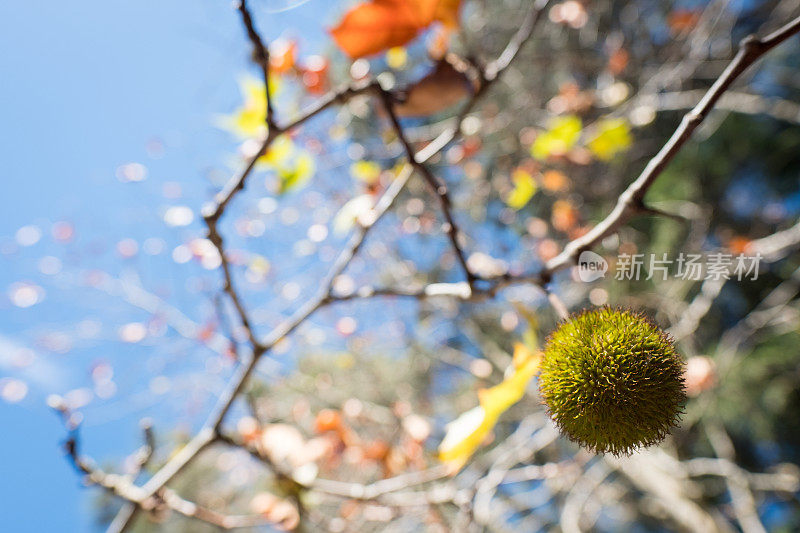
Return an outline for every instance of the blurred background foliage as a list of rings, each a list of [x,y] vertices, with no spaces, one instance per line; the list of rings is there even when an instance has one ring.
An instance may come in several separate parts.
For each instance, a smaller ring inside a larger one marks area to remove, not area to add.
[[[693,316],[691,303],[709,296],[708,309],[677,338],[677,345],[689,363],[690,396],[682,424],[658,451],[645,452],[627,466],[582,451],[553,432],[533,384],[524,399],[502,416],[490,441],[447,487],[471,493],[470,521],[492,531],[523,530],[670,531],[680,529],[759,530],[735,503],[743,486],[752,492],[756,521],[769,531],[794,531],[800,523],[798,488],[800,381],[797,245],[761,265],[758,279],[713,284],[677,278],[623,281],[614,279],[617,254],[742,253],[755,241],[793,226],[800,215],[800,63],[796,38],[768,55],[729,93],[648,193],[648,205],[684,217],[641,216],[602,243],[600,252],[611,264],[605,279],[583,284],[571,270],[558,274],[552,285],[571,311],[604,304],[642,309],[666,330]],[[800,4],[792,0],[577,2],[550,2],[546,19],[508,72],[463,124],[464,138],[431,162],[433,172],[447,181],[472,270],[483,275],[533,272],[612,210],[617,199],[724,68],[742,38],[753,31],[763,34],[800,13]],[[518,284],[481,303],[393,298],[345,302],[322,311],[274,349],[226,423],[233,439],[261,446],[268,458],[307,478],[365,483],[435,467],[446,424],[478,405],[476,391],[502,382],[518,341],[535,347],[558,322],[541,290]],[[120,239],[98,264],[72,260],[70,250],[38,263],[47,281],[18,283],[9,288],[9,301],[18,307],[36,306],[44,290],[79,295],[97,289],[111,298],[93,302],[113,322],[123,301],[143,309],[139,318],[116,325],[117,339],[87,336],[65,351],[95,342],[152,353],[144,364],[127,357],[90,358],[85,385],[61,393],[75,415],[90,419],[92,405],[115,403],[117,382],[130,394],[134,384],[171,402],[157,414],[159,447],[149,470],[154,471],[200,422],[246,343],[231,308],[218,297],[220,259],[203,234],[197,210],[255,148],[266,108],[256,78],[242,78],[242,101],[219,101],[220,143],[230,151],[198,174],[204,197],[182,195],[180,186],[156,176],[167,204],[159,213],[167,229],[162,235]],[[269,151],[222,226],[228,237],[235,278],[260,330],[265,331],[310,296],[364,206],[357,198],[378,196],[394,180],[403,152],[378,105],[365,96],[320,115]],[[463,1],[460,32],[448,36],[449,52],[466,61],[465,70],[436,74],[429,89],[418,81],[442,67],[440,37],[434,29],[406,46],[353,62],[328,42],[324,55],[305,55],[301,36],[271,27],[268,5],[252,0],[252,10],[271,43],[276,113],[285,119],[339,85],[376,75],[385,88],[418,90],[403,119],[411,140],[423,146],[445,127],[455,108],[436,109],[436,100],[460,102],[474,90],[467,63],[484,64],[499,53],[515,30],[528,1]],[[455,502],[366,502],[303,490],[272,473],[243,450],[214,447],[173,483],[182,497],[228,513],[273,513],[272,495],[292,504],[302,530],[360,531],[461,530],[466,507]],[[462,280],[456,259],[442,231],[442,217],[422,179],[413,179],[395,206],[368,237],[361,254],[335,283],[343,294],[362,286],[411,287]],[[216,531],[213,527],[159,510],[136,521],[134,531]],[[146,168],[132,162],[119,168],[117,178],[131,188],[145,180]],[[12,375],[3,379],[3,398],[15,402],[25,379]],[[654,489],[641,472],[674,482],[675,500]],[[64,332],[40,332],[38,345],[57,354]],[[107,525],[120,504],[102,496],[97,523]],[[734,471],[704,470],[698,458],[719,458]],[[710,520],[692,525],[675,516],[687,507]],[[343,1],[322,23],[333,25],[351,4]],[[21,247],[40,230],[26,227],[13,237]],[[496,471],[513,472],[519,481],[486,482]],[[79,333],[100,325],[82,320],[64,329]],[[67,226],[53,226],[54,239],[71,240]],[[120,456],[108,457],[111,472],[130,463]],[[527,479],[525,465],[548,465]],[[289,510],[284,526],[298,521]]]

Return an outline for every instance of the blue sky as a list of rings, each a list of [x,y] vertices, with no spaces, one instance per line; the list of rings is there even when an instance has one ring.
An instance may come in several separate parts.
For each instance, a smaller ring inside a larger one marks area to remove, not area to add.
[[[30,389],[20,403],[0,402],[0,416],[4,429],[0,445],[0,493],[4,532],[92,531],[91,497],[58,450],[65,431],[44,403],[48,393],[63,393],[87,381],[86,367],[107,359],[131,371],[131,379],[116,375],[121,394],[109,408],[87,413],[86,448],[100,460],[111,460],[138,447],[137,421],[142,414],[167,418],[172,415],[132,402],[142,383],[135,378],[153,370],[142,367],[141,352],[111,341],[81,342],[79,329],[94,325],[91,316],[102,315],[105,302],[75,288],[65,275],[43,282],[37,269],[41,256],[61,257],[65,267],[112,269],[119,258],[94,251],[124,238],[141,239],[165,231],[151,199],[161,196],[164,183],[179,184],[182,203],[196,207],[214,190],[205,175],[232,153],[231,139],[212,125],[215,114],[229,111],[238,101],[237,79],[248,69],[247,50],[238,17],[229,0],[170,0],[51,2],[47,1],[0,2],[0,123],[3,127],[0,155],[4,193],[0,197],[0,377],[22,378]],[[329,46],[321,28],[330,23],[335,2],[312,0],[292,10],[274,13],[283,0],[267,0],[253,8],[268,39],[285,34],[300,38],[305,54]],[[32,281],[46,288],[43,302],[28,308],[14,307],[6,293],[19,281]],[[140,184],[122,184],[115,176],[116,168],[132,161],[146,165],[149,178]],[[43,236],[29,247],[18,247],[13,240],[20,227],[33,225],[41,230]],[[54,222],[72,224],[76,237],[66,245],[49,237]],[[52,329],[76,335],[62,354],[44,331]],[[23,349],[35,352],[34,362],[22,369],[11,360]],[[110,311],[117,324],[138,318],[136,310]],[[201,398],[197,410],[201,414],[207,398]],[[177,269],[171,279],[183,279]],[[147,273],[147,263],[136,268]]]

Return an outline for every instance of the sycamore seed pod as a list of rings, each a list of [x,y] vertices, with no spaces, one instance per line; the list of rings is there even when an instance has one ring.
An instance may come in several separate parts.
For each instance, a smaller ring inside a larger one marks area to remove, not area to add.
[[[540,391],[552,419],[570,439],[596,453],[629,454],[639,448],[655,444],[663,440],[682,412],[681,406],[685,398],[681,359],[667,335],[640,314],[629,310],[604,307],[575,314],[550,335],[545,347],[539,380]]]

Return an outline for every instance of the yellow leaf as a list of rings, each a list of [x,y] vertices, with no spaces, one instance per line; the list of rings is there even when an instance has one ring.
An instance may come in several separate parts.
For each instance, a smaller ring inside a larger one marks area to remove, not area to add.
[[[274,168],[285,165],[286,161],[290,158],[294,151],[294,144],[290,137],[286,135],[282,135],[275,138],[268,149],[266,153],[257,160],[257,165],[262,166],[266,166]]]
[[[588,143],[588,148],[595,154],[597,158],[606,161],[610,160],[618,153],[628,148],[632,142],[629,125],[624,119],[602,119],[597,126],[597,133]]]
[[[549,129],[537,136],[531,147],[531,154],[535,159],[544,160],[553,155],[562,155],[568,152],[579,140],[582,128],[582,122],[580,118],[574,115],[556,118],[551,121]]]
[[[243,107],[232,116],[231,128],[234,132],[243,137],[253,137],[262,135],[266,133],[266,126],[264,117],[264,113],[252,108]]]
[[[306,184],[314,172],[314,162],[311,156],[307,152],[303,152],[296,159],[292,167],[280,169],[278,173],[280,179],[279,190],[279,194],[284,194],[301,187]]]
[[[516,210],[520,209],[526,205],[536,192],[536,184],[532,175],[528,172],[522,169],[516,169],[512,174],[511,179],[514,184],[514,188],[507,198],[506,202],[508,206]]]
[[[376,183],[380,176],[381,168],[376,162],[362,160],[356,162],[351,165],[350,170],[351,174],[354,178],[364,182],[370,185]]]
[[[539,369],[541,354],[533,352],[519,342],[515,347],[515,358],[511,375],[498,385],[478,392],[480,405],[464,413],[448,425],[446,435],[439,447],[439,459],[447,465],[451,475],[457,473],[469,459],[474,452],[486,439],[503,413],[522,398],[529,382]]]
[[[240,90],[244,99],[244,106],[266,110],[266,96],[264,92],[264,84],[259,80],[249,77],[245,77],[240,82]]]
[[[522,304],[517,302],[512,302],[512,304],[519,315],[527,322],[528,326],[523,333],[523,340],[524,346],[533,351],[540,349],[538,334],[538,319],[534,311],[531,310]],[[515,356],[516,354],[516,345],[515,347]]]
[[[386,60],[389,67],[399,70],[405,67],[407,63],[408,55],[407,50],[403,47],[394,47],[389,49],[386,53]]]
[[[246,138],[266,135],[266,95],[263,82],[249,77],[240,80],[240,89],[243,99],[243,104],[231,115],[223,117],[221,122],[222,126],[240,136]],[[275,76],[270,81],[270,95],[279,93],[280,83]]]
[[[446,464],[451,475],[457,473],[466,463],[469,458],[485,439],[493,427],[496,421],[487,419],[485,409],[480,405],[464,413],[446,426],[446,435],[439,447],[439,460]]]
[[[518,342],[514,344],[514,349],[512,359],[512,368],[515,370],[521,368],[531,360],[536,355],[536,351],[530,347],[526,342]]]
[[[532,352],[523,343],[516,343],[515,348],[514,372],[501,383],[491,388],[478,391],[481,406],[488,412],[494,413],[498,416],[522,398],[528,383],[538,370],[540,359],[539,355]]]

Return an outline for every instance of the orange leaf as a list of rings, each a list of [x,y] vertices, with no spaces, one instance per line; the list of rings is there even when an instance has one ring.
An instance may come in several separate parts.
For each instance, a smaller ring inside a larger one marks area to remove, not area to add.
[[[611,54],[608,61],[608,69],[615,75],[619,75],[624,71],[629,61],[629,54],[627,50],[623,48],[620,48]]]
[[[278,39],[270,45],[270,67],[271,71],[280,74],[284,74],[294,68],[296,59],[297,45],[296,41],[291,41],[284,39]]]
[[[438,61],[443,59],[448,52],[450,39],[452,32],[452,30],[442,24],[433,34],[433,38],[428,42],[428,54],[431,59]]]
[[[372,0],[357,5],[345,14],[338,26],[329,31],[339,47],[353,59],[375,54],[392,47],[404,45],[414,38],[421,30],[432,22],[435,6],[430,0]]]
[[[559,200],[553,203],[552,210],[551,221],[554,228],[560,231],[566,232],[575,226],[578,222],[579,215],[577,211],[569,201],[565,200]]]
[[[547,191],[557,192],[565,190],[568,186],[569,182],[568,178],[563,173],[556,170],[547,170],[542,177],[542,185]]]
[[[435,21],[441,22],[447,29],[455,29],[458,25],[458,16],[461,0],[368,0],[357,5],[345,14],[339,24],[330,32],[339,47],[353,59],[372,55],[394,47],[406,45],[424,29]]]
[[[342,421],[340,413],[338,411],[331,409],[324,409],[319,412],[315,420],[315,430],[319,433],[323,433],[329,431],[335,431],[341,429],[342,425]]]
[[[448,28],[452,29],[458,27],[458,19],[461,0],[438,0],[436,7],[434,18]]]
[[[306,58],[303,63],[299,68],[302,75],[302,82],[308,92],[312,94],[324,94],[328,89],[329,83],[328,79],[329,61],[324,57],[318,55],[314,55]]]
[[[701,14],[698,10],[684,9],[678,9],[670,13],[667,20],[667,23],[673,34],[680,34],[688,31],[694,28],[700,19]]]
[[[735,236],[729,240],[727,246],[731,253],[736,254],[742,254],[748,251],[749,246],[752,241],[746,237],[742,236]]]

